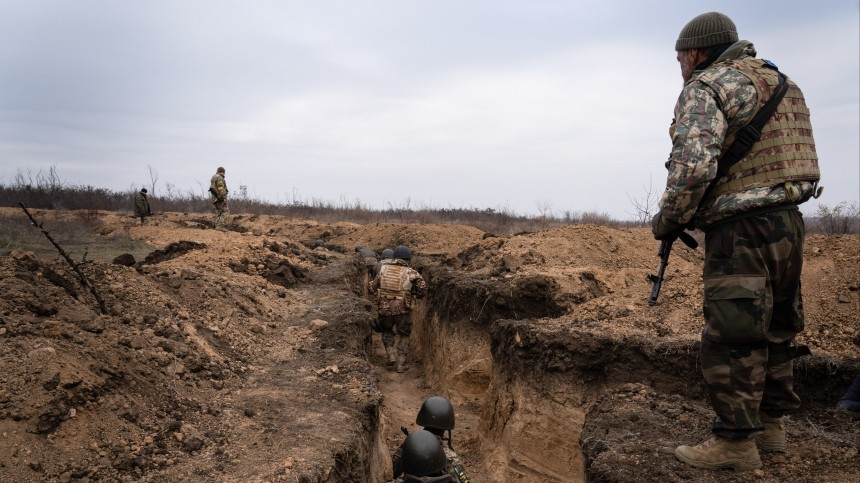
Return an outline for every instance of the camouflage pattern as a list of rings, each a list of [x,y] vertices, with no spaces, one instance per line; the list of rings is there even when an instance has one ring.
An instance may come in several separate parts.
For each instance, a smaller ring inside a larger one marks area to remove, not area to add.
[[[391,316],[403,314],[408,314],[411,310],[415,298],[423,298],[427,292],[427,284],[417,271],[408,267],[405,261],[396,259],[381,267],[379,272],[374,278],[370,286],[371,292],[377,293],[378,309],[379,316]],[[398,287],[388,286],[385,281],[395,279],[399,285]]]
[[[146,217],[151,215],[150,206],[146,194],[142,192],[136,193],[134,202],[135,208],[135,217],[141,217],[141,225],[145,224]]]
[[[382,329],[382,340],[387,353],[395,346],[395,335],[400,336],[397,345],[397,358],[398,372],[402,372],[403,365],[406,361],[409,347],[409,338],[412,329],[411,312],[414,301],[413,298],[423,298],[427,292],[427,284],[418,272],[408,266],[404,260],[395,259],[386,264],[381,266],[379,272],[370,283],[370,291],[377,294],[377,307],[379,322]]]
[[[700,205],[706,190],[717,174],[717,162],[740,128],[749,123],[765,101],[759,93],[760,85],[736,67],[739,62],[752,62],[756,54],[754,46],[748,41],[739,41],[730,47],[716,62],[706,69],[694,72],[690,80],[686,82],[675,107],[675,120],[670,132],[673,146],[667,166],[669,171],[666,188],[660,202],[660,213],[663,218],[682,226],[692,220],[697,227],[703,229],[716,222],[746,212],[768,207],[800,203],[806,201],[814,194],[815,184],[811,181],[797,181],[787,184],[776,182],[771,184],[722,194],[712,202]],[[802,94],[794,83],[790,82],[791,88],[802,102]],[[807,137],[811,140],[811,129]]]
[[[217,172],[210,180],[210,201],[212,202],[215,215],[214,224],[215,228],[220,228],[224,226],[229,214],[229,208],[227,204],[227,197],[228,191],[225,179],[223,175]],[[213,190],[218,193],[217,198],[211,190]]]
[[[718,436],[730,438],[747,438],[763,431],[760,413],[777,418],[787,411],[798,408],[800,401],[793,388],[793,368],[790,352],[795,336],[805,327],[801,290],[801,274],[803,262],[804,224],[798,209],[777,209],[770,212],[740,217],[715,225],[706,233],[705,250],[703,311],[705,320],[700,355],[702,370],[712,404],[717,416],[713,429]]]
[[[409,345],[409,337],[411,334],[412,326],[411,313],[389,316],[379,314],[379,324],[383,330],[381,334],[384,347],[388,348],[395,346],[395,336],[400,336],[397,346],[397,352],[400,357],[405,358],[408,353]]]

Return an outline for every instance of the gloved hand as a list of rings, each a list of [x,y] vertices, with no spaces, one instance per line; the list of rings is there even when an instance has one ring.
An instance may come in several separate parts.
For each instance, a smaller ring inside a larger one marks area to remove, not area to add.
[[[662,212],[658,212],[652,219],[651,224],[654,238],[658,240],[662,240],[670,237],[683,229],[682,225],[679,224],[662,216]]]

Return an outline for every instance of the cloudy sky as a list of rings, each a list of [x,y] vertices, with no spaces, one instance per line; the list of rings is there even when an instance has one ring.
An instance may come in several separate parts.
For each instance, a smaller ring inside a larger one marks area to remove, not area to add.
[[[719,10],[733,18],[740,34],[802,86],[810,107],[822,169],[825,204],[859,200],[860,183],[860,0],[788,1],[432,0],[303,1],[145,0],[0,0],[0,183],[10,184],[19,172],[34,174],[54,166],[63,182],[124,190],[150,184],[150,167],[158,174],[157,195],[167,188],[200,193],[217,166],[225,166],[232,194],[243,184],[251,196],[281,202],[318,200],[351,204],[358,201],[369,207],[497,208],[524,214],[600,211],[621,219],[632,219],[632,199],[643,200],[649,186],[656,195],[664,188],[669,124],[682,81],[673,46],[685,22],[705,11]],[[815,200],[803,208],[814,212]]]

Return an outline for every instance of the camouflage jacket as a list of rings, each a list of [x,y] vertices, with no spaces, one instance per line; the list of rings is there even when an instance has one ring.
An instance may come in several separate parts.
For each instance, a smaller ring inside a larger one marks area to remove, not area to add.
[[[147,216],[151,215],[150,207],[148,201],[147,197],[143,192],[139,192],[135,194],[135,216]]]
[[[213,175],[210,181],[210,200],[215,201],[219,199],[226,199],[228,191],[224,177],[221,174],[217,173]],[[212,190],[218,193],[218,196],[216,197]]]
[[[795,183],[791,193],[786,185],[780,183],[721,194],[711,203],[700,204],[711,181],[716,177],[718,161],[726,147],[727,138],[732,139],[739,130],[751,121],[759,109],[760,101],[756,87],[752,80],[739,71],[730,67],[727,62],[755,58],[756,52],[752,43],[739,40],[706,69],[694,72],[690,80],[686,82],[674,109],[674,122],[670,130],[673,145],[670,157],[666,164],[668,171],[667,184],[659,205],[661,214],[664,218],[682,225],[693,220],[697,228],[705,228],[718,221],[752,210],[807,201],[813,194],[815,187],[811,181],[799,181]]]
[[[396,258],[391,263],[381,266],[379,272],[370,283],[370,291],[377,293],[378,313],[383,316],[392,316],[410,313],[415,299],[423,298],[427,292],[427,284],[418,272],[407,266],[406,262]]]

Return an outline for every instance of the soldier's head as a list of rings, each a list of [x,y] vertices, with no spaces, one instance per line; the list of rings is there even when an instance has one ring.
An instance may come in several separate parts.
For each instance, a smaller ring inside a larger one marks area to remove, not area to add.
[[[419,430],[410,433],[403,444],[402,461],[403,474],[415,477],[430,476],[438,476],[444,474],[445,467],[447,460],[444,450],[438,438],[430,432],[423,430]]]
[[[439,436],[443,435],[445,430],[451,431],[455,425],[455,418],[453,406],[447,398],[440,396],[431,396],[424,401],[420,409],[416,418],[416,423],[425,429]]]
[[[145,194],[147,193],[147,189],[146,188],[142,188],[140,191],[140,193]]]
[[[218,167],[216,171],[216,174],[221,174],[223,177],[225,174],[225,168],[223,167]]]
[[[389,248],[387,248],[382,251],[381,255],[382,259],[389,259],[393,258],[394,254],[394,253],[393,249]]]
[[[694,70],[703,62],[711,58],[715,58],[733,43],[737,42],[739,38],[735,24],[728,16],[718,12],[708,12],[695,17],[686,24],[681,31],[675,45],[676,56],[682,71],[682,76],[685,82],[690,79]]]
[[[398,245],[393,251],[393,258],[407,261],[411,260],[411,252],[409,248],[403,245]]]

